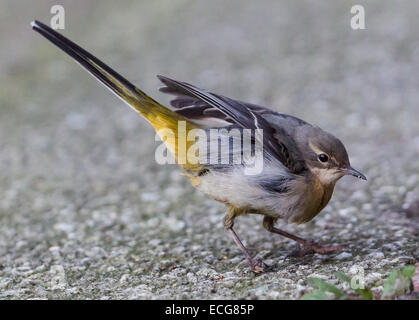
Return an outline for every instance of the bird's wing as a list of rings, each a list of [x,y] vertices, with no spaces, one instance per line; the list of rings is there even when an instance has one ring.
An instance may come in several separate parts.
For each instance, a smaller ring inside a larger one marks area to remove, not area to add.
[[[175,85],[170,81],[164,81],[164,79],[171,80],[171,79],[158,75],[159,79],[166,85],[158,89],[159,91],[176,96],[170,102],[171,106],[174,107],[175,112],[193,121],[196,121],[204,123],[209,119],[214,121],[218,121],[219,126],[226,126],[234,123],[234,121],[227,115],[219,110],[219,109],[196,97],[192,94],[183,90],[179,90],[179,87]],[[251,110],[253,112],[260,114],[276,114],[278,113],[268,108],[264,107],[258,105],[236,100],[233,100]],[[209,94],[220,97],[220,98],[229,99],[228,98],[209,92]]]
[[[176,112],[189,119],[198,119],[208,117],[214,117],[226,121],[226,124],[233,123],[243,128],[263,130],[263,144],[264,150],[287,167],[290,172],[298,174],[307,169],[305,163],[294,140],[283,128],[276,126],[272,126],[261,114],[273,111],[263,107],[231,99],[227,97],[209,92],[187,83],[175,80],[159,75],[158,77],[163,83],[165,87],[160,88],[160,91],[177,96],[171,103],[173,107],[177,108]]]

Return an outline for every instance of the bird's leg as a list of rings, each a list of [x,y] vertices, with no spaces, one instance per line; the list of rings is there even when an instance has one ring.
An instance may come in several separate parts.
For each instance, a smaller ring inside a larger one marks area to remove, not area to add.
[[[296,253],[300,256],[309,253],[313,253],[313,252],[321,254],[327,254],[341,250],[341,246],[322,246],[318,244],[312,240],[308,240],[289,233],[273,226],[275,221],[272,217],[265,216],[263,222],[263,227],[270,232],[278,234],[291,239],[295,241],[304,248]]]
[[[224,227],[229,231],[233,238],[233,239],[245,256],[246,263],[248,264],[252,272],[257,273],[261,273],[265,271],[269,267],[264,263],[263,263],[262,259],[252,259],[246,248],[236,233],[233,228],[234,222],[234,218],[231,217],[227,214],[224,220]]]

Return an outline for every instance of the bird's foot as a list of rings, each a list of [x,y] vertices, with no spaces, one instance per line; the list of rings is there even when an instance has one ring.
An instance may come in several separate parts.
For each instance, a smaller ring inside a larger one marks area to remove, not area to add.
[[[341,246],[323,246],[315,244],[311,247],[314,252],[320,254],[324,255],[343,250]]]
[[[299,249],[295,250],[288,255],[287,257],[301,257],[308,254],[316,253],[324,255],[336,252],[342,250],[342,246],[322,246],[311,240],[306,240]]]
[[[247,261],[251,271],[256,274],[260,274],[266,272],[270,267],[270,266],[264,263],[262,259],[252,259],[249,261]]]

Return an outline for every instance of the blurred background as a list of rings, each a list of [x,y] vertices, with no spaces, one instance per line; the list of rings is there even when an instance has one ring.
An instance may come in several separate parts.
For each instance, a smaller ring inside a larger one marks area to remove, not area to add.
[[[0,1],[0,238],[0,298],[144,299],[157,298],[298,298],[307,288],[307,277],[314,274],[329,280],[335,270],[352,273],[362,267],[368,283],[378,290],[389,270],[395,267],[415,263],[418,255],[419,175],[419,26],[417,1],[267,1],[220,0],[96,1]],[[256,278],[249,273],[240,252],[223,228],[224,207],[194,190],[176,167],[157,165],[154,158],[156,144],[152,128],[64,54],[30,29],[30,21],[36,19],[49,24],[54,3],[65,7],[65,30],[59,31],[95,55],[160,102],[167,104],[170,98],[157,91],[160,84],[155,75],[162,74],[234,98],[271,107],[275,110],[302,118],[333,133],[345,143],[353,166],[367,175],[368,183],[347,176],[339,182],[330,204],[314,221],[302,226],[281,226],[292,232],[330,244],[344,244],[344,252],[329,257],[313,256],[297,260],[283,258],[296,247],[294,243],[265,232],[261,225],[261,217],[249,216],[236,220],[237,231],[252,252],[273,265],[273,271]],[[366,30],[352,30],[350,8],[355,4],[365,5]]]

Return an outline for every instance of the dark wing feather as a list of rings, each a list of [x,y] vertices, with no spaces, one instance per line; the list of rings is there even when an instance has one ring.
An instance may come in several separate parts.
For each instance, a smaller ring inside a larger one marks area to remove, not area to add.
[[[306,169],[305,163],[302,158],[294,141],[282,128],[274,127],[260,115],[264,112],[274,112],[269,109],[235,100],[200,89],[190,84],[178,81],[159,75],[158,78],[167,86],[160,89],[163,92],[176,95],[176,98],[171,102],[172,106],[180,108],[177,112],[189,118],[207,117],[214,116],[218,118],[226,119],[244,128],[263,130],[263,141],[264,149],[288,168],[293,173],[300,173]]]
[[[174,111],[183,116],[191,120],[198,120],[208,118],[214,118],[226,121],[227,122],[234,123],[235,122],[218,109],[184,91],[180,92],[177,86],[172,86],[170,82],[164,82],[162,78],[169,78],[158,76],[159,78],[166,86],[159,88],[159,91],[176,96],[169,102],[175,109]],[[263,114],[268,113],[277,114],[277,113],[267,108],[257,105],[236,100],[235,101],[256,113]],[[216,95],[220,97],[227,98],[220,95]]]

